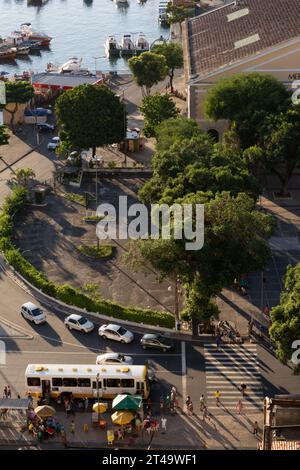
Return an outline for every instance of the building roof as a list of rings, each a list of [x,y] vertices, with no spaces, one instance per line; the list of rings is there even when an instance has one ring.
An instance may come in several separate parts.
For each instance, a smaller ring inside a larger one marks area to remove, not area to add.
[[[32,82],[33,86],[45,88],[60,89],[65,89],[72,88],[79,85],[88,84],[95,84],[102,81],[101,77],[89,75],[78,75],[54,73],[46,73],[42,73],[36,74],[32,76]]]
[[[300,0],[239,0],[186,21],[187,26],[189,62],[189,74],[202,76],[260,53],[295,38],[300,38]]]

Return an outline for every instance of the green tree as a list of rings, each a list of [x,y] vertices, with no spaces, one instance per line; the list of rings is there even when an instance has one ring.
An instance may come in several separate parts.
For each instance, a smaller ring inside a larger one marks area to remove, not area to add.
[[[176,141],[189,140],[200,135],[204,134],[203,130],[199,126],[196,120],[187,118],[183,116],[177,116],[179,117],[168,119],[163,121],[157,126],[156,131],[156,142],[157,140],[156,149],[157,151],[161,151],[168,150]]]
[[[165,57],[168,70],[168,74],[170,81],[171,93],[173,93],[173,85],[174,73],[176,69],[181,69],[183,66],[183,51],[181,43],[163,43],[157,45],[153,47],[152,51]]]
[[[166,75],[167,77],[168,69],[165,57],[161,55],[151,52],[145,52],[128,60],[128,64],[131,71],[137,84],[141,87],[143,96],[150,95],[151,88],[159,82],[165,79]]]
[[[68,140],[75,148],[92,148],[94,156],[96,152],[96,147],[101,147],[106,145],[120,142],[124,137],[125,130],[124,119],[124,107],[119,98],[107,86],[81,85],[61,94],[57,99],[55,109],[58,122]]]
[[[30,179],[35,177],[35,172],[30,168],[25,168],[21,169],[16,169],[14,172],[14,176],[12,180],[13,184],[17,186],[20,186],[27,187],[29,183]]]
[[[8,135],[6,127],[4,125],[0,125],[0,146],[2,145],[6,145],[8,143],[9,139],[9,135]]]
[[[266,75],[259,73],[250,73],[248,74],[238,74],[221,80],[209,90],[205,102],[205,112],[208,118],[215,120],[222,119],[227,119],[231,121],[232,129],[235,129],[240,139],[241,148],[245,149],[256,144],[259,139],[259,131],[265,120],[267,115],[271,114],[275,114],[285,110],[290,102],[290,94],[282,83],[270,75]]]
[[[13,109],[9,109],[6,105],[6,111],[11,114],[11,118],[10,123],[13,129],[15,122],[15,115],[19,108],[19,104],[24,104],[29,102],[33,98],[34,94],[34,88],[29,82],[25,81],[20,81],[16,82],[6,82],[6,100],[7,104],[14,103]]]
[[[146,203],[156,202],[160,200],[171,205],[178,198],[191,194],[201,192],[214,194],[224,190],[229,191],[233,196],[241,192],[247,193],[255,201],[260,193],[260,186],[256,178],[248,172],[247,165],[238,151],[234,151],[220,144],[213,144],[207,134],[198,134],[200,135],[189,140],[177,141],[168,150],[155,152],[152,160],[153,176],[139,191],[139,197]]]
[[[293,342],[300,339],[300,264],[298,264],[294,267],[288,266],[284,281],[284,287],[282,291],[279,304],[271,310],[270,316],[271,320],[270,335],[271,339],[276,343],[276,355],[284,364],[291,360],[293,352],[296,352],[293,348]],[[298,366],[294,364],[296,371]]]
[[[246,160],[261,164],[266,168],[272,171],[279,178],[281,185],[281,194],[284,196],[288,194],[288,184],[294,172],[300,161],[300,144],[299,140],[300,130],[300,105],[291,106],[287,111],[278,115],[271,115],[266,120],[266,124],[261,128],[260,135],[260,145],[247,149],[244,153]]]
[[[142,105],[140,106],[140,110],[144,117],[144,133],[146,137],[154,137],[156,134],[156,129],[159,124],[164,121],[171,118],[175,118],[179,114],[179,110],[172,99],[169,95],[161,95],[157,93],[156,94],[147,96],[143,99]]]
[[[182,23],[183,21],[191,16],[191,11],[183,6],[177,6],[172,4],[172,2],[169,2],[167,6],[168,20],[169,24],[174,24],[179,23],[180,29],[180,33],[182,36]]]

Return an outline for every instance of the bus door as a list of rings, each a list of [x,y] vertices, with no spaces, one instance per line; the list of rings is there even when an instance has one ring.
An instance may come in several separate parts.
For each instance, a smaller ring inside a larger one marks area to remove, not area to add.
[[[145,385],[143,381],[136,381],[136,393],[137,395],[141,395],[143,398],[145,395],[144,387]]]
[[[100,399],[103,395],[102,388],[102,381],[100,380],[96,381],[93,381],[93,397],[96,398],[99,396]]]
[[[50,380],[43,379],[42,382],[42,396],[45,397],[49,396],[51,392],[51,389]]]

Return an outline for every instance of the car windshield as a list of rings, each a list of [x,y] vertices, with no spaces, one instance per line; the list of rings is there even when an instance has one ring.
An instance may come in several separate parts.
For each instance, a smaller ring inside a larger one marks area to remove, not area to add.
[[[167,345],[171,345],[172,343],[172,341],[168,338],[164,337],[166,336],[159,335],[157,338],[158,341],[163,344]]]
[[[38,308],[34,309],[31,311],[31,312],[33,316],[38,316],[42,314],[41,310]]]
[[[120,327],[117,331],[119,335],[124,336],[127,332],[127,330],[122,327]]]
[[[78,321],[79,324],[82,325],[86,323],[87,323],[87,319],[83,317],[81,317]]]

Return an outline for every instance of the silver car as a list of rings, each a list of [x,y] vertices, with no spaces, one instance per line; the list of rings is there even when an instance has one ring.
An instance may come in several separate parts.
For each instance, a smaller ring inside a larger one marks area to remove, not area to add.
[[[106,324],[100,327],[98,331],[99,336],[100,336],[104,339],[109,339],[123,343],[130,343],[134,340],[134,336],[133,333],[127,330],[123,327],[119,325],[114,324],[110,324],[106,325]]]
[[[130,356],[125,355],[118,353],[106,353],[104,354],[98,355],[96,359],[96,363],[97,365],[104,364],[123,364],[132,365],[133,363],[133,358]]]
[[[72,329],[86,333],[92,332],[94,328],[94,324],[90,321],[84,317],[76,314],[72,314],[65,318],[64,323],[68,329]]]

